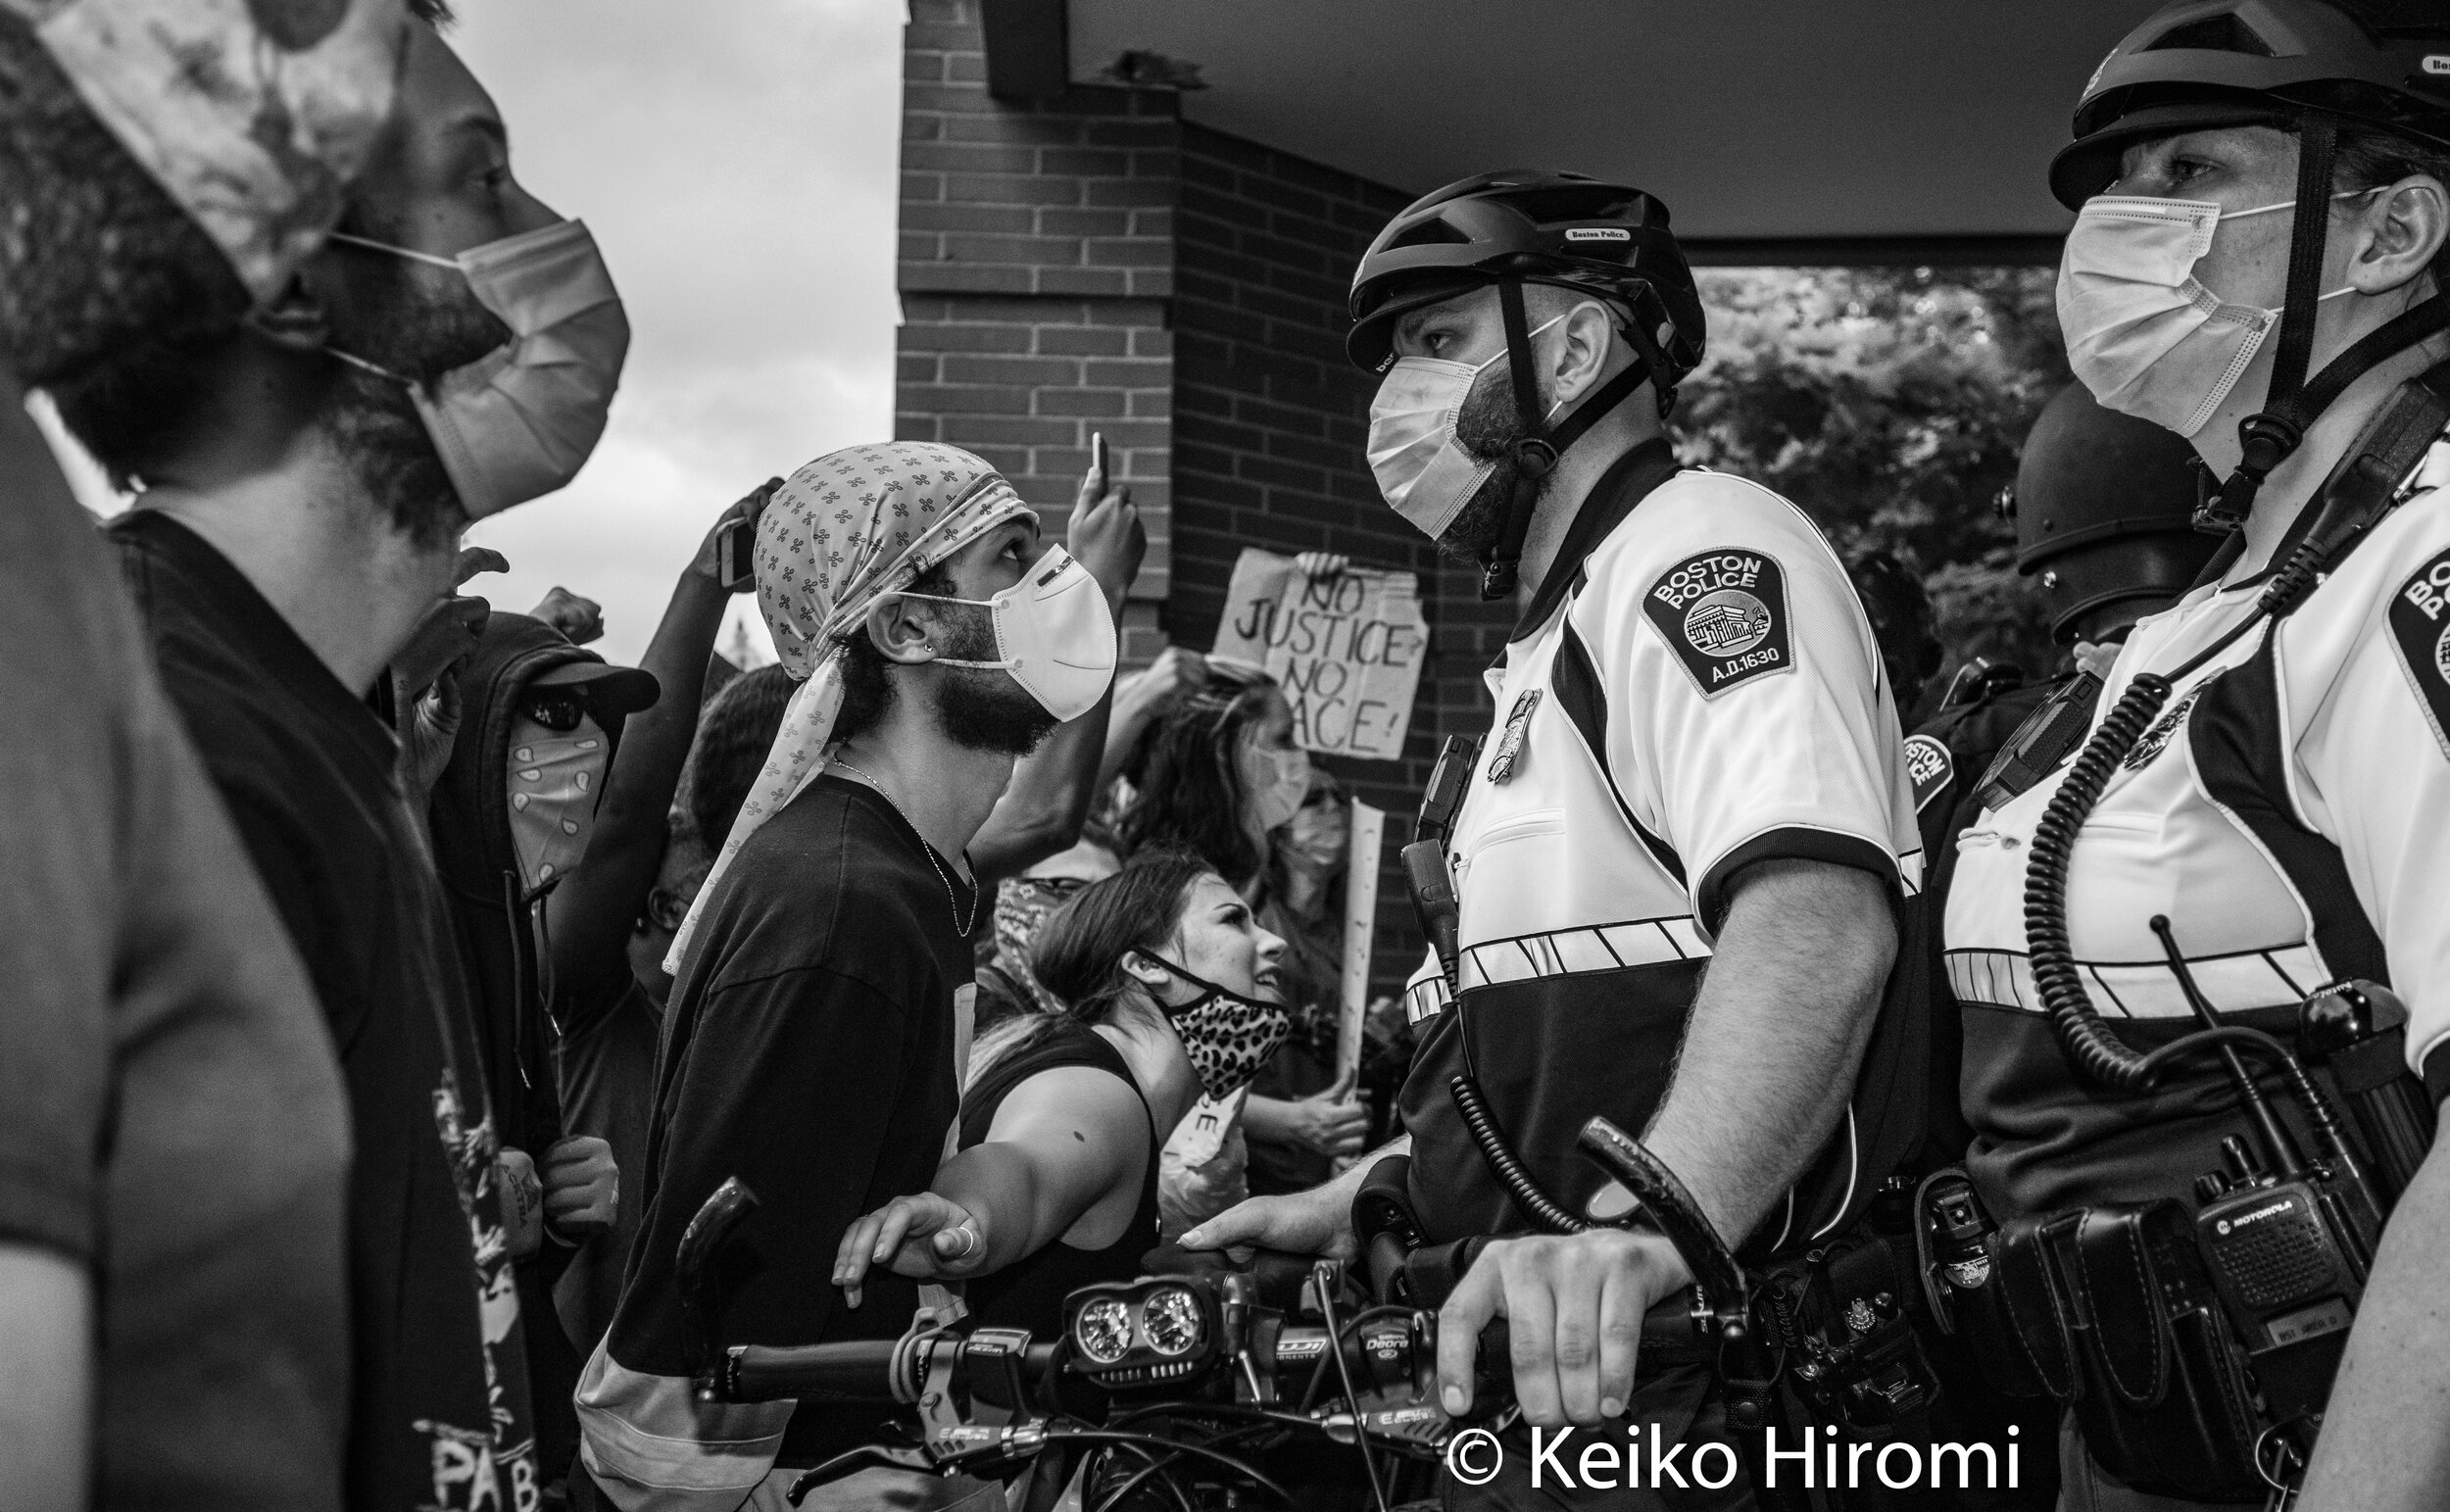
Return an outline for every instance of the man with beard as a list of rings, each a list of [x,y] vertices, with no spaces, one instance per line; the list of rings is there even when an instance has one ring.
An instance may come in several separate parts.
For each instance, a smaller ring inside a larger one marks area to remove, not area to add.
[[[1637,1353],[1645,1339],[1686,1339],[1692,1275],[1658,1231],[1606,1226],[1559,1237],[1568,1223],[1622,1214],[1626,1195],[1576,1154],[1576,1132],[1595,1113],[1642,1137],[1728,1243],[1756,1258],[1792,1253],[1846,1227],[1919,1128],[1889,1128],[1891,1109],[1855,1086],[1899,949],[1896,906],[1915,888],[1920,858],[1895,709],[1873,636],[1840,561],[1793,505],[1741,479],[1678,468],[1661,429],[1678,382],[1701,361],[1704,315],[1662,206],[1642,192],[1565,173],[1500,172],[1449,185],[1399,214],[1360,262],[1348,352],[1384,379],[1373,413],[1369,454],[1384,495],[1410,523],[1483,565],[1485,597],[1524,590],[1505,659],[1488,674],[1495,714],[1451,834],[1459,949],[1416,977],[1408,1007],[1422,1037],[1401,1100],[1407,1196],[1421,1235],[1460,1276],[1440,1316],[1440,1377],[1449,1412],[1469,1406],[1475,1341],[1493,1315],[1510,1319],[1511,1376],[1526,1423],[1507,1431],[1503,1472],[1486,1488],[1443,1483],[1454,1506],[1747,1506],[1709,1348]],[[1255,1198],[1185,1236],[1185,1245],[1352,1251],[1352,1194],[1375,1160],[1304,1195]],[[1712,1467],[1671,1502],[1635,1481],[1567,1473],[1540,1483],[1528,1429],[1571,1424],[1622,1444],[1630,1422],[1649,1448]],[[1451,1090],[1476,1079],[1496,1128],[1558,1214],[1517,1195]]]
[[[523,1349],[510,1257],[538,1239],[524,1199],[507,1205],[467,991],[391,731],[368,705],[387,665],[456,584],[459,536],[468,521],[564,483],[600,434],[627,337],[617,300],[585,233],[527,195],[511,176],[499,114],[421,11],[399,71],[399,111],[347,202],[339,232],[232,328],[157,341],[54,386],[63,418],[118,481],[142,488],[135,509],[110,528],[173,696],[317,988],[350,1094],[355,1141],[350,1245],[354,1357],[346,1477],[349,1505],[374,1509],[537,1506]]]
[[[1124,582],[1102,585],[1061,548],[1041,550],[1036,515],[985,462],[943,444],[901,442],[836,451],[801,468],[774,496],[759,523],[756,566],[760,604],[785,667],[799,681],[766,760],[675,941],[644,1186],[647,1206],[613,1324],[581,1380],[582,1463],[620,1508],[779,1508],[790,1472],[871,1438],[876,1414],[867,1407],[719,1406],[692,1400],[701,1347],[899,1337],[922,1300],[914,1282],[880,1274],[856,1311],[827,1283],[842,1233],[861,1214],[929,1187],[953,1130],[973,1007],[971,936],[981,920],[981,891],[966,854],[1024,756],[1058,726],[1101,706],[1116,656],[1112,604]],[[735,1176],[760,1199],[736,1241],[762,1262],[730,1293],[703,1342],[682,1310],[673,1258],[688,1222],[722,1182]],[[897,1505],[904,1488],[869,1485],[842,1506]]]
[[[11,924],[0,940],[0,1508],[40,1512],[175,1507],[208,1512],[323,1512],[339,1503],[347,1369],[343,1232],[349,1129],[341,1083],[307,979],[159,683],[111,563],[24,410],[22,385],[52,385],[149,338],[234,325],[316,249],[391,108],[408,20],[396,0],[227,5],[0,3],[0,204],[18,208],[0,230],[0,897]],[[210,75],[211,95],[179,84]]]

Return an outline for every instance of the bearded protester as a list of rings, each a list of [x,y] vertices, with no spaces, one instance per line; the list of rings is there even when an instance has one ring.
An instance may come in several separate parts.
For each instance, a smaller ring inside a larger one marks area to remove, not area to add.
[[[620,1508],[779,1506],[790,1473],[868,1438],[871,1410],[786,1403],[709,1407],[692,1399],[698,1341],[682,1310],[673,1258],[683,1229],[723,1180],[738,1176],[761,1200],[738,1235],[765,1263],[727,1297],[709,1344],[897,1338],[921,1302],[914,1282],[880,1276],[854,1312],[826,1285],[841,1235],[858,1217],[929,1187],[955,1123],[973,995],[970,938],[981,921],[982,885],[965,855],[1012,779],[1014,763],[1064,723],[1103,708],[1115,658],[1114,582],[1102,585],[1063,549],[1041,547],[1036,515],[986,463],[947,445],[904,441],[832,452],[795,472],[760,518],[756,557],[760,605],[786,668],[800,680],[767,758],[675,943],[639,1238],[611,1334],[589,1362],[578,1398],[585,1469]],[[855,1505],[879,1505],[898,1492],[871,1485],[835,1488]]]
[[[511,1258],[542,1242],[533,1176],[506,1192],[479,1041],[449,918],[398,769],[402,756],[368,695],[458,575],[459,536],[468,522],[564,484],[600,435],[628,333],[617,299],[583,225],[559,218],[511,179],[499,113],[430,23],[410,27],[395,126],[377,142],[332,239],[233,330],[150,343],[54,387],[64,421],[122,486],[142,486],[135,508],[110,528],[173,696],[315,983],[351,1094],[355,1149],[350,1236],[354,1343],[347,1495],[361,1507],[537,1503],[524,1352]]]
[[[21,386],[56,385],[145,341],[232,327],[317,249],[392,107],[409,23],[397,0],[339,5],[27,4],[0,4],[0,203],[19,208],[0,232],[0,695],[16,714],[0,732],[0,891],[11,924],[0,950],[0,1508],[318,1512],[339,1503],[349,1363],[343,1241],[349,1132],[343,1092],[309,982],[159,682],[108,558],[24,413]],[[211,96],[171,87],[193,68],[216,68],[224,87]]]

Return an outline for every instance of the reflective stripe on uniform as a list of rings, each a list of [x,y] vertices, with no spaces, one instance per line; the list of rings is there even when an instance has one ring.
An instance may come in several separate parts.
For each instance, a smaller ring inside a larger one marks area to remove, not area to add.
[[[1591,926],[1486,942],[1462,950],[1458,963],[1459,985],[1463,991],[1539,978],[1605,971],[1707,957],[1713,952],[1690,914]],[[1415,979],[1406,989],[1404,1001],[1408,1021],[1416,1025],[1444,1010],[1451,1000],[1444,975],[1433,972]]]
[[[1707,957],[1713,952],[1690,915],[1595,925],[1487,942],[1463,949],[1458,963],[1458,987],[1461,991],[1538,978],[1612,970]]]
[[[1434,972],[1409,984],[1404,992],[1403,1004],[1408,1024],[1417,1025],[1444,1011],[1450,1004],[1451,997],[1446,977],[1440,972]]]
[[[2223,1014],[2294,1004],[2328,979],[2309,946],[2297,945],[2186,959],[2187,968],[2214,1010]],[[2105,1018],[2185,1018],[2192,1012],[2167,961],[2078,963],[2096,1011]],[[1958,1000],[2035,1012],[2044,1011],[2027,954],[2020,951],[1969,949],[1944,952],[1949,985]]]

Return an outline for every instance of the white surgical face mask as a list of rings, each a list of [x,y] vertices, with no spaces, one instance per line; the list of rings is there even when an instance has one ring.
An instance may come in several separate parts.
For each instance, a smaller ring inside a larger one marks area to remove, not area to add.
[[[1116,629],[1103,593],[1096,579],[1059,545],[1036,561],[1022,581],[985,601],[909,593],[903,597],[989,608],[1000,659],[989,661],[938,658],[941,665],[1004,670],[1053,716],[1067,723],[1094,708],[1110,683],[1117,657]]]
[[[1248,819],[1255,832],[1262,836],[1291,821],[1300,810],[1308,791],[1311,773],[1307,751],[1299,749],[1261,748],[1252,735],[1247,733],[1241,737],[1236,754],[1237,774],[1244,789]]]
[[[573,479],[603,434],[630,334],[622,305],[591,235],[581,221],[567,220],[443,258],[337,232],[332,239],[461,271],[480,303],[509,326],[513,339],[477,361],[442,374],[430,388],[337,351],[342,360],[406,384],[466,513],[477,519],[558,490]]]
[[[1385,500],[1408,522],[1434,540],[1442,537],[1465,505],[1494,469],[1495,462],[1474,457],[1461,446],[1455,430],[1460,409],[1481,371],[1507,359],[1503,350],[1479,365],[1422,357],[1400,357],[1382,382],[1372,408],[1366,455]],[[1560,315],[1529,333],[1534,338],[1565,317]]]
[[[2056,301],[2072,368],[2102,406],[2191,437],[2217,413],[2262,350],[2281,311],[2227,303],[2192,275],[2221,223],[2292,210],[2294,200],[2228,214],[2212,202],[2102,195],[2086,201],[2066,240]],[[2320,296],[2325,301],[2353,291],[2345,288]]]

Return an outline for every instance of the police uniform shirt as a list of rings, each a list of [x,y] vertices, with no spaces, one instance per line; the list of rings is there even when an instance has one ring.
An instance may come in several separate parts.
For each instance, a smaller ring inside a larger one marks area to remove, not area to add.
[[[1486,673],[1495,712],[1454,832],[1450,857],[1460,908],[1459,1011],[1449,1006],[1434,961],[1416,978],[1407,1002],[1424,1035],[1401,1102],[1413,1140],[1412,1198],[1432,1242],[1526,1228],[1456,1114],[1448,1080],[1471,1071],[1521,1159],[1558,1199],[1579,1210],[1604,1184],[1573,1142],[1594,1112],[1639,1132],[1660,1097],[1736,873],[1757,859],[1801,857],[1858,866],[1911,886],[1920,861],[1896,715],[1868,624],[1838,557],[1794,506],[1755,484],[1700,470],[1676,471],[1664,442],[1629,454],[1595,488],[1499,664]]]
[[[2180,687],[2113,776],[2079,835],[2068,879],[2070,943],[2097,1010],[2124,1042],[2147,1049],[2195,1026],[2150,919],[2166,914],[2192,975],[2220,1014],[2287,1037],[2304,995],[2341,976],[2383,979],[2408,1000],[2410,1063],[2421,1073],[2450,1036],[2450,440],[2435,444],[2403,490],[2407,495],[2278,627],[2259,626]],[[2220,1168],[2219,1136],[2233,1130],[2233,1095],[2215,1063],[2148,1097],[2113,1094],[2079,1081],[2060,1054],[2035,993],[2026,951],[2023,891],[2034,829],[2072,761],[1964,833],[1945,919],[1949,986],[1966,1008],[1963,1098],[1977,1137],[1967,1165],[1995,1211],[2041,1213],[2077,1204],[2185,1195],[2196,1174]],[[2268,573],[2204,587],[2139,623],[2115,665],[2094,727],[2140,670],[2174,671],[2251,614]]]

